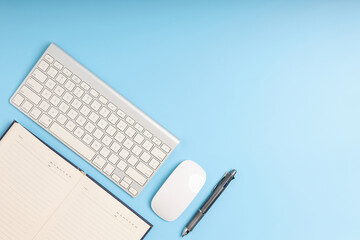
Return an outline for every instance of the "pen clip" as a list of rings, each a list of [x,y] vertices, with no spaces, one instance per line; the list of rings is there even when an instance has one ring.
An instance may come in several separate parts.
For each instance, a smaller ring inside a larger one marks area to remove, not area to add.
[[[222,184],[222,182],[228,173],[229,172],[225,173],[221,180],[219,181],[213,189],[212,191],[213,191],[218,187],[221,182]]]

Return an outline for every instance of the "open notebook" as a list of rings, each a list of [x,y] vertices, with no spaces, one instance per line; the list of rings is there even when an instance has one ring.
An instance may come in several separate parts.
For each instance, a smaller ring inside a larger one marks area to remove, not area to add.
[[[82,172],[15,121],[0,140],[0,239],[25,240],[29,239],[40,240],[48,239],[55,240],[59,239],[74,240],[84,239],[89,240],[103,240],[107,239],[132,240],[142,239],[150,229],[152,225]]]

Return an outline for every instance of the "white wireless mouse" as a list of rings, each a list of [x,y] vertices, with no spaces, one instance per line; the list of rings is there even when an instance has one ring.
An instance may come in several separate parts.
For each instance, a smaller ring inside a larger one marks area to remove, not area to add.
[[[167,221],[174,221],[179,217],[192,201],[201,189],[206,181],[206,174],[202,167],[196,163],[190,160],[186,160],[181,163],[178,166],[172,173],[164,183],[158,191],[152,200],[151,205],[152,209],[158,216]]]

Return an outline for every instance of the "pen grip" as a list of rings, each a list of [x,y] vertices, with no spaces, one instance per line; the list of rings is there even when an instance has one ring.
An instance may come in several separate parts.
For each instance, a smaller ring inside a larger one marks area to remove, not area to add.
[[[215,191],[207,200],[200,209],[200,210],[204,215],[207,212],[214,203],[224,190],[224,188],[219,189],[215,190]]]
[[[204,215],[201,211],[197,211],[197,212],[190,222],[187,224],[186,228],[190,231],[192,231],[197,224],[202,218]]]

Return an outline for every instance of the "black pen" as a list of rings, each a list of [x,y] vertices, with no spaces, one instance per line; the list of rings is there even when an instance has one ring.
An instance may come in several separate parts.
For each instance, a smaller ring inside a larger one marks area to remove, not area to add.
[[[212,205],[225,189],[227,187],[231,180],[233,180],[235,175],[237,171],[234,169],[225,174],[223,177],[215,187],[212,192],[210,196],[200,209],[186,226],[184,231],[182,235],[182,237],[186,236],[190,231],[192,231],[197,224],[202,218]]]

